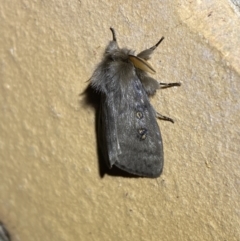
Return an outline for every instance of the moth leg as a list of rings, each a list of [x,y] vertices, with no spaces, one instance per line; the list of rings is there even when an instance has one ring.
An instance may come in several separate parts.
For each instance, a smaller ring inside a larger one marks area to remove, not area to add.
[[[166,88],[167,88],[175,86],[181,86],[181,83],[180,82],[177,82],[173,83],[160,83],[158,84],[164,86],[159,88],[163,88],[161,89]]]
[[[161,85],[164,86],[159,88],[167,88],[175,86],[181,86],[181,83],[180,82],[177,82],[173,83],[159,83],[160,87]],[[156,113],[156,117],[163,120],[169,121],[173,123],[174,123],[174,120],[168,117],[164,116],[157,112]]]
[[[164,37],[163,37],[156,43],[158,44],[156,44],[150,48],[143,51],[138,54],[137,57],[139,57],[145,60],[149,60],[151,55],[153,52],[164,39]]]
[[[116,38],[116,34],[114,28],[110,27],[110,29],[112,33],[113,37],[113,41],[117,41]]]
[[[113,38],[108,45],[105,51],[105,53],[112,53],[117,50],[119,49],[117,42],[115,30],[111,27],[110,28],[110,29],[112,33],[112,38]]]
[[[174,123],[174,120],[168,117],[164,116],[157,112],[156,113],[156,117],[162,120],[169,121],[173,123]]]
[[[164,37],[163,37],[156,43],[158,44],[156,44],[150,48],[153,52],[164,39]]]
[[[159,85],[160,83],[156,80],[147,75],[147,73],[142,70],[138,69],[136,69],[136,71],[137,75],[142,83],[145,90],[148,96],[150,96],[154,95],[157,89],[159,89]]]

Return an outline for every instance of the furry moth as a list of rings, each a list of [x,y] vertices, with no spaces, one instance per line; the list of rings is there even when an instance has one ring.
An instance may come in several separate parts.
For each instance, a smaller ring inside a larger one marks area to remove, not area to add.
[[[168,83],[170,84],[161,83],[150,77],[147,73],[155,73],[155,71],[147,61],[151,55],[164,38],[163,36],[156,45],[135,55],[133,51],[126,48],[119,48],[117,43],[116,36],[114,29],[110,28],[113,38],[107,46],[102,60],[95,70],[91,78],[91,87],[101,93],[98,127],[98,139],[99,147],[108,166],[110,168],[114,165],[120,169],[135,175],[149,177],[159,177],[162,171],[164,162],[163,151],[163,145],[159,127],[157,123],[156,118],[167,120],[173,122],[172,119],[161,115],[155,111],[149,101],[148,97],[154,95],[156,91],[161,85],[165,87],[180,86],[180,83]]]
[[[0,241],[10,241],[11,239],[10,238],[10,234],[9,233],[1,221],[0,222]]]

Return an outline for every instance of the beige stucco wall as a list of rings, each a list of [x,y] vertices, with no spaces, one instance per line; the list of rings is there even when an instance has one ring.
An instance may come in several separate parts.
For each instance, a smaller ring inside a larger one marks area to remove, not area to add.
[[[135,240],[162,240],[167,241],[184,240],[240,240],[240,214],[239,210],[240,172],[239,166],[240,142],[240,19],[227,0],[183,1],[153,0],[116,2],[112,1],[56,0],[51,1],[31,0],[0,0],[0,219],[8,229],[14,241],[71,240]],[[87,82],[100,59],[106,45],[111,38],[109,26],[116,27],[119,46],[127,46],[138,51],[151,46],[164,34],[165,39],[152,58],[151,63],[157,71],[156,78],[163,82],[182,82],[182,86],[159,91],[151,101],[155,108],[161,113],[175,119],[175,124],[158,120],[164,141],[165,163],[163,174],[158,179],[131,178],[107,174],[101,177],[99,171],[99,164],[97,156],[95,126],[95,107],[86,103],[83,93],[89,82]]]

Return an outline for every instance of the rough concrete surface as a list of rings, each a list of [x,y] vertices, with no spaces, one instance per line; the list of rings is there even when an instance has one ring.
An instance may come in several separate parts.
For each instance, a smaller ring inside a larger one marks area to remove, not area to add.
[[[183,1],[153,0],[115,2],[106,0],[97,2],[80,0],[62,1],[0,0],[0,182],[0,219],[4,224],[14,241],[114,240],[162,240],[166,241],[179,240],[221,240],[234,241],[240,240],[240,214],[239,210],[240,198],[240,171],[239,167],[240,145],[240,19],[228,0]],[[165,164],[163,174],[157,179],[133,178],[108,172],[101,177],[102,162],[98,161],[95,126],[95,115],[94,94],[87,98],[83,93],[89,84],[88,80],[101,57],[106,45],[111,38],[110,25],[116,29],[119,46],[126,46],[139,51],[153,45],[163,35],[165,39],[150,61],[158,73],[154,77],[163,82],[181,82],[183,86],[160,90],[151,100],[152,104],[160,113],[171,117],[175,120],[174,124],[158,120],[164,143]]]

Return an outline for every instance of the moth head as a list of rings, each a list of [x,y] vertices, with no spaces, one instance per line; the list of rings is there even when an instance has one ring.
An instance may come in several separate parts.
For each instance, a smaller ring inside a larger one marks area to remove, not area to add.
[[[105,51],[105,56],[106,56],[108,60],[112,61],[116,61],[129,62],[129,54],[133,54],[133,51],[129,50],[125,48],[119,48],[116,38],[116,34],[114,29],[112,28],[109,29],[113,32],[112,33],[113,39],[110,41]]]
[[[110,42],[105,51],[105,54],[110,61],[115,61],[119,60],[124,62],[128,62],[130,61],[133,65],[134,67],[150,73],[153,74],[156,72],[151,65],[147,62],[148,56],[149,54],[150,56],[149,50],[147,50],[147,56],[144,55],[145,51],[142,52],[143,56],[145,56],[145,58],[143,58],[133,55],[133,52],[129,50],[124,48],[122,49],[120,49],[117,43],[115,30],[112,28],[110,28],[110,29],[112,33],[112,38],[114,38]],[[158,46],[159,44],[163,39],[163,38],[153,47],[154,48]],[[150,50],[152,51],[155,50],[151,48]]]

